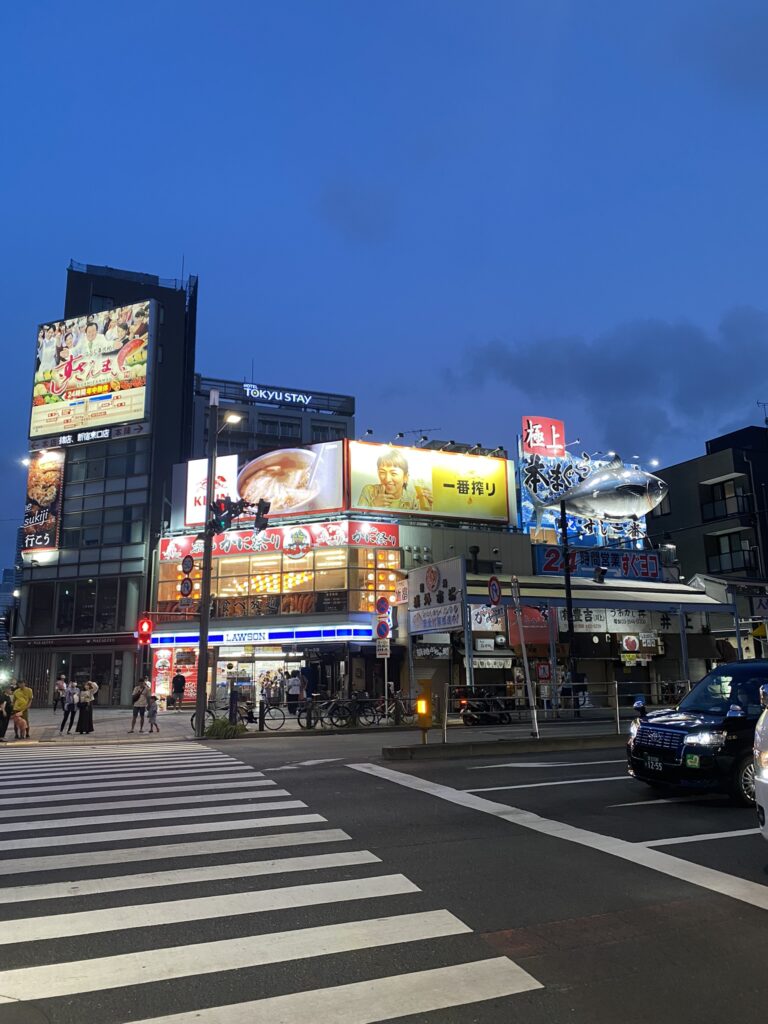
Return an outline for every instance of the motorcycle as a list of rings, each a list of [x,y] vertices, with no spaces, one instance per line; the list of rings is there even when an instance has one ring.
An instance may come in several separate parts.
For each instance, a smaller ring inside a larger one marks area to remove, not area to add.
[[[494,725],[509,725],[512,719],[501,698],[482,695],[478,697],[466,697],[461,699],[459,714],[465,726]]]

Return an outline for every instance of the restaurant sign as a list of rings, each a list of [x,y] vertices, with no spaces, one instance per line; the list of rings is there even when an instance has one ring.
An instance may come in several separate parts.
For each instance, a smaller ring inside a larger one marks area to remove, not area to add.
[[[571,575],[581,577],[592,577],[596,568],[604,568],[606,578],[656,581],[662,579],[662,569],[658,553],[653,551],[584,549],[580,548],[569,548],[569,560]],[[534,545],[537,575],[563,575],[565,568],[562,548],[558,546]]]
[[[367,548],[376,547],[395,548],[399,547],[399,528],[397,524],[384,524],[353,521],[336,521],[278,527],[269,527],[263,531],[237,530],[218,535],[213,538],[213,557],[220,557],[233,554],[255,553],[281,553],[291,557],[300,557],[313,550],[351,546]],[[203,540],[191,534],[172,538],[163,538],[160,542],[160,562],[178,562],[187,555],[202,559]]]

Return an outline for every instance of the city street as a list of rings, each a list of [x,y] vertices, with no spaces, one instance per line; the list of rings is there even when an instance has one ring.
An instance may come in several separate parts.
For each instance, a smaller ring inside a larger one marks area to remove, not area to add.
[[[763,963],[768,854],[752,811],[733,807],[722,797],[670,798],[626,777],[621,748],[415,763],[381,761],[379,736],[355,736],[202,745],[192,743],[11,747],[1,752],[0,781],[7,798],[0,856],[8,886],[2,909],[3,970],[0,974],[0,1020],[14,1024],[73,1024],[263,1022],[356,1024],[400,1019],[468,1024],[582,1022],[713,1020],[738,1014],[741,1021],[762,1020],[766,991]]]

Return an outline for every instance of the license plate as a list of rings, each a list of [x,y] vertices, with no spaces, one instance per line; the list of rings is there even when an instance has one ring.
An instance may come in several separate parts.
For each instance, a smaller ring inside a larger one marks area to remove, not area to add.
[[[660,758],[648,755],[645,755],[645,765],[646,769],[654,771],[663,771],[663,765]]]
[[[686,766],[690,768],[700,768],[700,755],[690,753],[686,755]]]

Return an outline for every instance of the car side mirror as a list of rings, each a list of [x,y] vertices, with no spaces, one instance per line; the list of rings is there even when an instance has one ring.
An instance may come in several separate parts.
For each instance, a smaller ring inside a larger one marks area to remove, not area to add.
[[[727,713],[726,717],[745,717],[746,712],[744,710],[740,705],[736,704],[732,704],[729,709]]]
[[[763,708],[768,708],[768,684],[763,684],[760,688],[760,703]]]

